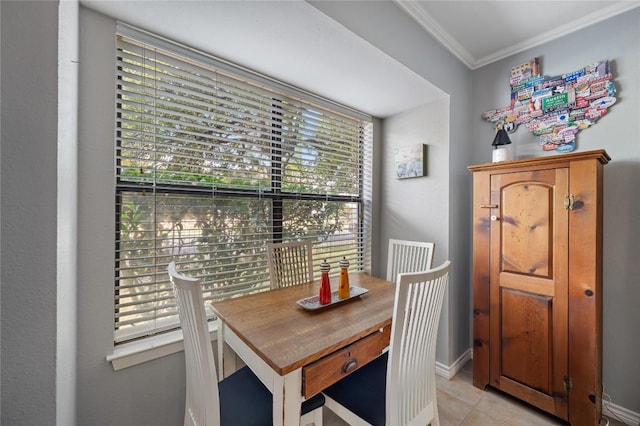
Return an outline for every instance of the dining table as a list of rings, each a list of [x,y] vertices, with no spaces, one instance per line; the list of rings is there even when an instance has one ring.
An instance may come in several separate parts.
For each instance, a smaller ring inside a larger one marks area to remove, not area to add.
[[[328,305],[318,305],[317,301],[320,285],[320,279],[306,283],[227,299],[212,303],[212,308],[218,319],[218,351],[219,371],[224,372],[223,345],[227,344],[257,376],[273,395],[273,426],[298,425],[300,421],[300,410],[302,402],[381,355],[388,347],[389,343],[395,292],[395,283],[361,272],[349,273],[350,298],[339,300],[336,295]],[[332,290],[337,290],[337,277],[332,283]]]

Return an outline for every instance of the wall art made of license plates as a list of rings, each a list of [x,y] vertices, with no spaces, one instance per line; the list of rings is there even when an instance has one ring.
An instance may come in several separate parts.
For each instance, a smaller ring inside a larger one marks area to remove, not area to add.
[[[500,122],[509,133],[514,132],[520,124],[525,125],[531,133],[539,137],[541,148],[546,151],[569,152],[575,150],[575,140],[578,132],[596,123],[616,101],[616,90],[610,70],[608,60],[597,62],[570,73],[554,76],[540,76],[539,58],[535,58],[527,62],[512,68],[510,77],[511,95],[511,102],[509,106],[488,111],[482,114],[483,119],[496,125]]]

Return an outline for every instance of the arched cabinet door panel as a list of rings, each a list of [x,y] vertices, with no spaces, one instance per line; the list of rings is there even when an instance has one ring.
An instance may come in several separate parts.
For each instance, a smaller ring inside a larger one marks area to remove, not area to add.
[[[568,210],[563,207],[564,196],[568,190],[568,168],[500,174],[491,176],[491,190],[497,218],[491,221],[490,238],[490,301],[492,308],[490,323],[490,343],[492,350],[490,365],[490,384],[563,419],[568,420],[567,393],[563,385],[563,377],[568,375],[567,364],[568,310]]]

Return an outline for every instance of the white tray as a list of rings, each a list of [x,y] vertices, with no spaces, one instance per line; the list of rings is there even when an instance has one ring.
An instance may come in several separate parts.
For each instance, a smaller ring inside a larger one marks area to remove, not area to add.
[[[368,292],[368,289],[360,287],[350,286],[350,296],[347,298],[339,299],[337,290],[331,293],[331,302],[323,305],[319,303],[319,297],[318,295],[302,299],[297,301],[296,303],[303,308],[307,310],[316,310],[325,308],[336,305],[362,295]]]

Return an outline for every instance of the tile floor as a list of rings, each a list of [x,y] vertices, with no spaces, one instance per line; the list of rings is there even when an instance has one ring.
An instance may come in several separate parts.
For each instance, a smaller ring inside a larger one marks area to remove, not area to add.
[[[490,388],[484,392],[472,386],[472,378],[471,361],[453,379],[447,380],[437,375],[437,392],[440,426],[547,426],[568,424],[535,408]],[[325,407],[323,414],[323,426],[349,426]],[[623,426],[624,423],[609,418],[609,426]],[[605,420],[601,425],[608,425]]]

